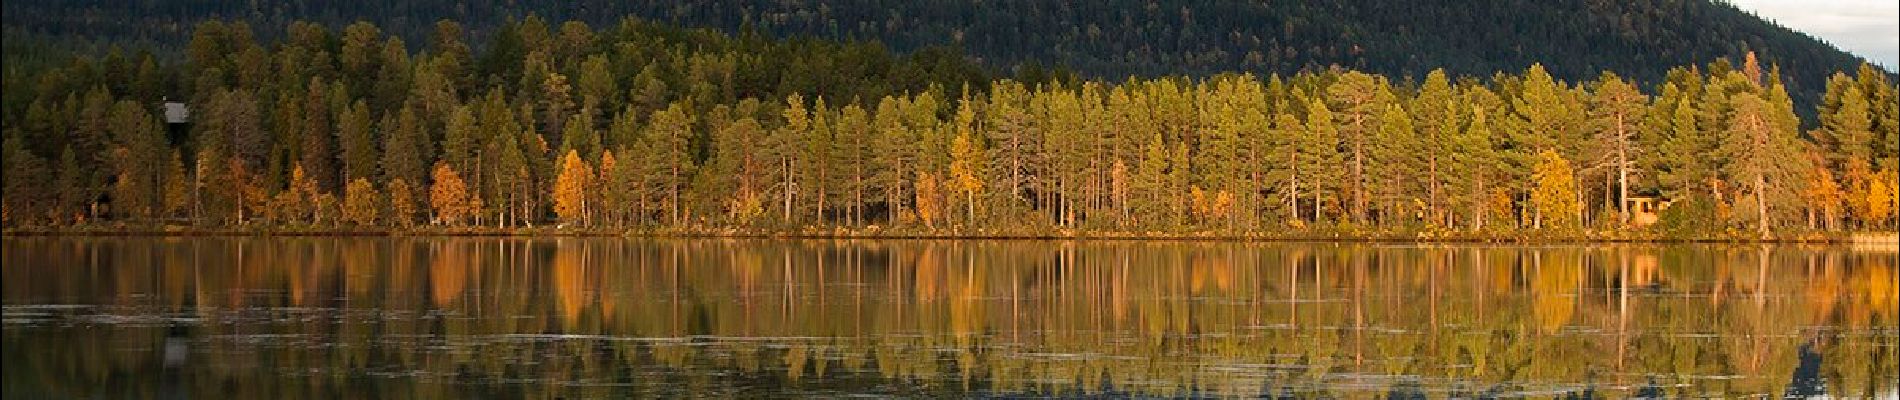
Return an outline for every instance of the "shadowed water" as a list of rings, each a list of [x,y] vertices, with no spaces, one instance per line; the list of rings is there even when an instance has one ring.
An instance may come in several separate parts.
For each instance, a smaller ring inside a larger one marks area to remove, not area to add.
[[[1892,396],[1897,393],[1895,255],[1828,247],[1732,245],[1480,246],[1283,243],[995,241],[849,241],[439,238],[7,238],[3,240],[4,348],[1,390],[9,398],[564,398],[697,396],[758,398],[860,394],[939,397],[1045,395],[1372,397],[1731,396],[1738,394]]]

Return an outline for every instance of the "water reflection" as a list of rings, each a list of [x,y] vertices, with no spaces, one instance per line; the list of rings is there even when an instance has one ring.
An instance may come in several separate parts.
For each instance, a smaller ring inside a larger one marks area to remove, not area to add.
[[[1896,394],[1896,264],[1893,255],[1824,247],[1684,245],[1515,247],[1099,242],[648,240],[599,239],[125,238],[9,238],[4,241],[4,393],[40,397],[442,398],[472,395],[542,398],[702,395],[744,397],[869,393],[911,396],[977,394],[1291,395],[1295,397],[1397,395],[1453,396],[1588,394],[1682,397],[1749,393],[1885,395]]]

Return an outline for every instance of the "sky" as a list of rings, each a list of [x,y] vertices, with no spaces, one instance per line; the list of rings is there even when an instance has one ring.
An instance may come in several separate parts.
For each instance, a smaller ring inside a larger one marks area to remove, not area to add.
[[[1728,0],[1742,10],[1751,10],[1761,17],[1821,39],[1846,51],[1867,59],[1892,71],[1900,64],[1900,1],[1892,0]]]

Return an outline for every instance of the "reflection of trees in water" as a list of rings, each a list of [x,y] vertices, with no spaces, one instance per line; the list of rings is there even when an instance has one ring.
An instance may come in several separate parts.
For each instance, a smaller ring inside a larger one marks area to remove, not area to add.
[[[193,312],[194,361],[182,375],[187,387],[245,397],[329,397],[371,392],[445,397],[464,390],[506,390],[528,397],[707,391],[736,394],[782,386],[795,390],[1055,392],[1109,387],[1152,394],[1292,392],[1307,394],[1415,390],[1486,391],[1637,387],[1656,381],[1665,395],[1787,392],[1804,344],[1812,346],[1826,389],[1851,396],[1893,390],[1896,325],[1893,258],[1821,248],[1693,246],[1507,247],[1109,242],[619,240],[615,239],[214,239],[174,242],[157,239],[32,239],[8,239],[5,260],[6,303],[100,303],[117,316]],[[43,335],[9,327],[5,344],[53,350],[5,355],[10,395],[24,379],[54,393],[94,393],[101,387],[141,391],[158,353],[122,350],[163,347],[150,329],[55,329]]]

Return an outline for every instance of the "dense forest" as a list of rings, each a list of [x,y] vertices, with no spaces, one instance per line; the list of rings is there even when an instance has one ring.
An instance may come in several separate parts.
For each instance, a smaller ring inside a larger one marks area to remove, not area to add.
[[[1797,73],[1830,73],[1815,109],[1816,127],[1804,130],[1781,65],[1746,56],[1672,68],[1648,86],[1610,72],[1571,82],[1537,65],[1479,80],[1436,69],[1415,81],[1338,66],[1285,75],[1240,73],[1107,81],[1038,73],[997,74],[949,47],[935,47],[898,55],[875,43],[772,38],[749,30],[735,36],[630,18],[603,27],[531,17],[501,25],[480,44],[457,22],[437,21],[424,43],[412,45],[366,21],[338,29],[297,21],[265,41],[244,22],[197,23],[177,61],[146,48],[10,67],[4,78],[4,218],[9,227],[243,226],[282,229],[375,229],[514,228],[548,224],[610,230],[992,234],[1325,232],[1338,234],[1657,233],[1671,235],[1781,236],[1823,230],[1893,229],[1900,122],[1894,80],[1874,67]],[[1656,194],[1673,202],[1653,228],[1631,229],[1625,197]],[[189,106],[189,115],[166,115],[165,99]]]
[[[183,48],[195,23],[208,19],[234,19],[273,29],[301,19],[337,28],[363,19],[415,45],[433,33],[436,19],[458,20],[480,38],[507,29],[509,21],[534,13],[556,21],[574,20],[609,27],[623,16],[736,32],[752,30],[776,37],[810,37],[881,42],[900,54],[945,44],[965,48],[982,64],[995,69],[1058,67],[1100,79],[1119,80],[1128,76],[1206,76],[1227,72],[1288,75],[1338,65],[1403,81],[1421,79],[1430,71],[1441,68],[1454,78],[1520,71],[1528,64],[1544,62],[1553,76],[1566,81],[1592,81],[1601,70],[1621,71],[1625,77],[1646,86],[1661,83],[1669,67],[1758,52],[1765,63],[1786,68],[1785,84],[1804,114],[1819,101],[1830,72],[1853,69],[1861,60],[1806,35],[1763,20],[1724,1],[1700,0],[1479,0],[1370,1],[1124,0],[1070,2],[934,0],[840,0],[584,1],[518,0],[359,2],[301,1],[243,2],[200,0],[152,2],[134,1],[56,0],[3,3],[10,64],[36,53],[15,51],[41,38],[63,42],[62,47],[103,49],[111,44],[133,42],[175,50]],[[265,39],[278,39],[282,31],[258,32]]]

